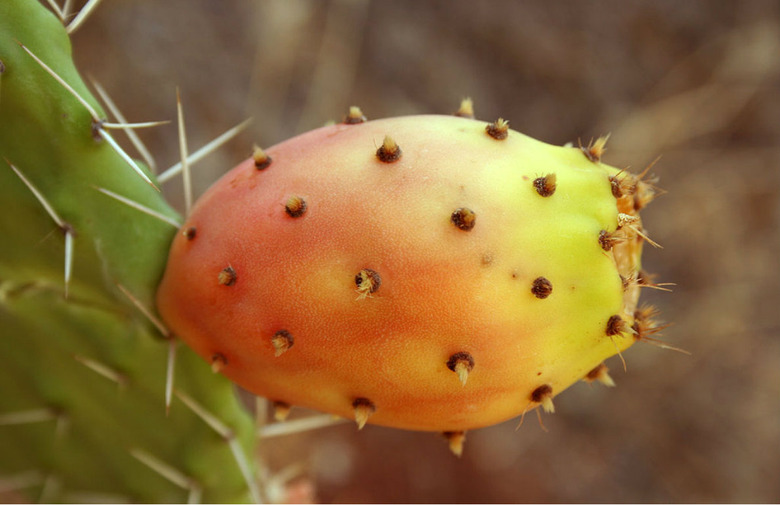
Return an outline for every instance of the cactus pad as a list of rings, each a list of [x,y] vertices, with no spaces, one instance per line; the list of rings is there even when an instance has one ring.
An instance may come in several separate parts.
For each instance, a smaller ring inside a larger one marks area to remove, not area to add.
[[[0,352],[5,363],[0,372],[0,492],[15,491],[10,499],[50,502],[114,502],[248,501],[257,495],[251,464],[244,470],[238,465],[249,460],[255,437],[251,418],[234,397],[232,384],[204,368],[194,353],[169,338],[165,329],[161,334],[150,321],[155,291],[179,217],[153,186],[153,174],[112,146],[113,139],[105,126],[103,112],[72,63],[70,42],[60,21],[37,1],[5,0],[0,5],[0,199],[4,206],[0,218]],[[229,436],[213,430],[192,407],[208,412],[231,430]],[[173,380],[174,376],[180,402],[173,397]]]

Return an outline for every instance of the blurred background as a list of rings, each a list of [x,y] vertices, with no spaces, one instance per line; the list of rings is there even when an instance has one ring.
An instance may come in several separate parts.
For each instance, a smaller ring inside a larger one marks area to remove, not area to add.
[[[660,339],[692,352],[691,356],[641,343],[626,352],[627,374],[616,357],[609,361],[617,389],[578,384],[556,398],[557,413],[544,418],[546,434],[531,416],[517,432],[517,420],[469,433],[463,457],[455,459],[440,436],[367,426],[360,434],[349,424],[267,441],[259,451],[271,474],[288,476],[288,500],[328,502],[771,502],[780,501],[780,94],[780,4],[775,1],[619,0],[582,2],[363,0],[105,0],[73,37],[75,58],[82,72],[102,84],[130,121],[176,119],[175,87],[181,89],[190,152],[250,116],[254,121],[244,133],[195,167],[195,193],[201,193],[221,174],[251,153],[252,143],[266,146],[344,116],[349,105],[359,105],[369,118],[455,111],[462,97],[473,97],[478,119],[508,118],[512,128],[555,145],[611,134],[604,162],[639,172],[661,155],[651,171],[666,192],[644,212],[646,229],[664,249],[647,248],[644,265],[661,282],[675,282],[673,293],[645,290],[643,299],[658,306],[668,326]],[[174,123],[140,133],[162,169],[178,159],[177,131]],[[179,181],[165,187],[172,201],[184,208]]]

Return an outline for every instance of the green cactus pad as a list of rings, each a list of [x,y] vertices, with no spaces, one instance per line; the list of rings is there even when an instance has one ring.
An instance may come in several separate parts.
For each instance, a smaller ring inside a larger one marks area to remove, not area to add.
[[[254,437],[251,420],[235,397],[231,383],[205,368],[186,347],[178,346],[174,387],[224,423],[231,435],[217,433],[185,404],[175,398],[166,416],[165,390],[169,343],[135,305],[151,308],[175,226],[121,203],[100,188],[138,203],[175,223],[180,217],[145,179],[99,135],[92,114],[103,120],[104,114],[72,64],[70,42],[59,20],[35,0],[6,0],[0,3],[0,191],[0,241],[0,351],[4,364],[0,369],[0,479],[29,499],[51,501],[126,500],[148,502],[185,501],[188,497],[209,501],[245,501],[253,498],[246,477],[234,456],[234,448],[249,462]],[[65,290],[66,244],[72,244],[72,275]],[[70,91],[51,74],[55,74],[74,90]],[[154,177],[144,167],[140,168],[151,181]]]

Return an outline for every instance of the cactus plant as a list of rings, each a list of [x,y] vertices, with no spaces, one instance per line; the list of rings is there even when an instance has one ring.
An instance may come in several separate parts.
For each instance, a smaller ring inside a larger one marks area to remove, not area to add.
[[[454,453],[461,454],[465,432],[541,409],[553,412],[553,397],[579,379],[613,384],[603,361],[656,331],[652,308],[636,308],[641,285],[651,285],[639,262],[645,236],[638,213],[653,197],[653,187],[641,177],[601,163],[605,138],[587,146],[552,147],[509,129],[508,121],[478,122],[468,100],[454,116],[416,116],[370,121],[354,106],[343,121],[255,153],[216,183],[183,218],[164,201],[156,175],[117,146],[105,113],[72,64],[69,39],[59,19],[36,1],[7,0],[0,7],[0,195],[5,211],[0,216],[0,352],[6,361],[0,372],[1,483],[44,501],[258,501],[264,497],[256,482],[255,426],[225,377],[275,402],[279,419],[296,404],[354,419],[360,429],[367,423],[444,433]]]

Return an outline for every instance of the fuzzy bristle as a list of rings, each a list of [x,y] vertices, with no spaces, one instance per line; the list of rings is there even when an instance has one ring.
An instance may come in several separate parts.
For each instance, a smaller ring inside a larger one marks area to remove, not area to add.
[[[237,279],[237,274],[235,270],[232,266],[228,266],[221,271],[218,275],[218,284],[226,286],[230,286],[234,285]]]
[[[441,434],[447,439],[449,444],[449,448],[452,453],[456,456],[461,457],[463,453],[464,444],[465,440],[465,431],[446,431]]]
[[[271,164],[272,160],[270,156],[261,148],[259,146],[255,145],[253,149],[253,157],[255,168],[258,170],[263,170],[267,168]]]
[[[548,413],[555,413],[554,405],[552,400],[553,396],[553,390],[552,386],[548,384],[545,384],[535,389],[531,394],[531,402],[540,404],[543,410]]]
[[[381,277],[379,273],[371,269],[362,269],[355,277],[355,282],[357,289],[356,289],[359,294],[359,299],[369,297],[379,289],[381,285]]]
[[[367,119],[360,108],[356,106],[350,106],[348,113],[343,122],[345,124],[351,124],[349,125],[359,124],[367,121]]]
[[[271,340],[273,346],[275,351],[275,357],[279,357],[286,352],[292,347],[294,343],[294,339],[292,335],[289,331],[285,330],[278,330],[274,335]]]
[[[620,171],[619,173],[609,176],[609,179],[612,193],[615,198],[620,198],[629,195],[633,195],[637,189],[637,182],[634,176],[623,171]]]
[[[555,192],[556,188],[556,176],[553,172],[543,177],[539,177],[533,181],[533,185],[539,195],[543,197],[549,197]]]
[[[213,373],[218,373],[222,371],[227,365],[227,360],[225,356],[221,353],[214,353],[211,358],[211,368]]]
[[[606,326],[606,335],[611,336],[615,336],[628,331],[628,326],[621,316],[617,315],[612,315],[609,319]]]
[[[624,213],[619,213],[617,217],[618,225],[618,229],[625,230],[629,230],[636,236],[640,237],[656,248],[663,248],[661,245],[649,238],[642,228],[639,217]]]
[[[308,207],[307,203],[304,198],[296,195],[290,197],[287,201],[285,205],[285,211],[290,217],[294,218],[298,218],[304,215]]]
[[[456,373],[463,386],[465,386],[470,372],[473,370],[475,363],[474,359],[470,353],[464,352],[459,352],[451,356],[447,362],[447,367],[452,371]]]
[[[469,231],[473,229],[476,223],[476,216],[475,212],[467,208],[457,208],[451,215],[451,222],[459,229],[465,231]]]
[[[291,409],[291,405],[285,402],[279,401],[273,401],[273,416],[275,421],[280,422],[286,421],[290,413]]]
[[[614,232],[609,232],[606,230],[601,230],[598,237],[598,241],[602,249],[607,252],[611,251],[615,245],[623,241],[623,238],[619,236]]]
[[[195,239],[197,235],[197,231],[196,227],[192,226],[191,226],[182,231],[182,235],[188,240],[190,241]]]
[[[692,353],[684,349],[667,344],[662,341],[650,336],[658,333],[669,326],[669,324],[661,324],[655,319],[659,312],[655,306],[649,305],[643,305],[634,312],[634,323],[631,328],[635,340],[641,342],[648,343],[657,347],[664,349],[672,350],[684,354],[689,355]]]
[[[402,153],[401,149],[392,137],[385,135],[382,146],[379,147],[376,152],[376,156],[382,163],[393,163],[397,161],[401,158]]]
[[[505,140],[508,136],[509,122],[501,117],[494,122],[487,125],[485,129],[486,133],[491,137],[497,140]]]
[[[666,286],[675,286],[675,283],[659,283],[655,282],[656,274],[651,274],[643,270],[640,270],[632,275],[629,281],[641,287],[645,287],[663,291],[671,292],[673,290]]]
[[[455,116],[473,119],[475,118],[474,110],[473,106],[473,102],[471,98],[467,97],[462,100],[460,104],[459,108],[454,114]]]
[[[592,141],[586,146],[580,146],[580,148],[587,158],[591,161],[595,163],[599,163],[603,154],[606,150],[605,146],[608,140],[610,135],[600,137],[594,141]]]
[[[585,377],[584,380],[588,382],[592,382],[596,381],[600,382],[606,386],[611,387],[615,387],[615,382],[609,374],[609,369],[603,362],[590,371]]]
[[[359,430],[363,428],[367,422],[370,416],[374,414],[376,410],[375,404],[370,400],[366,398],[357,398],[351,403],[354,410],[354,417]]]

